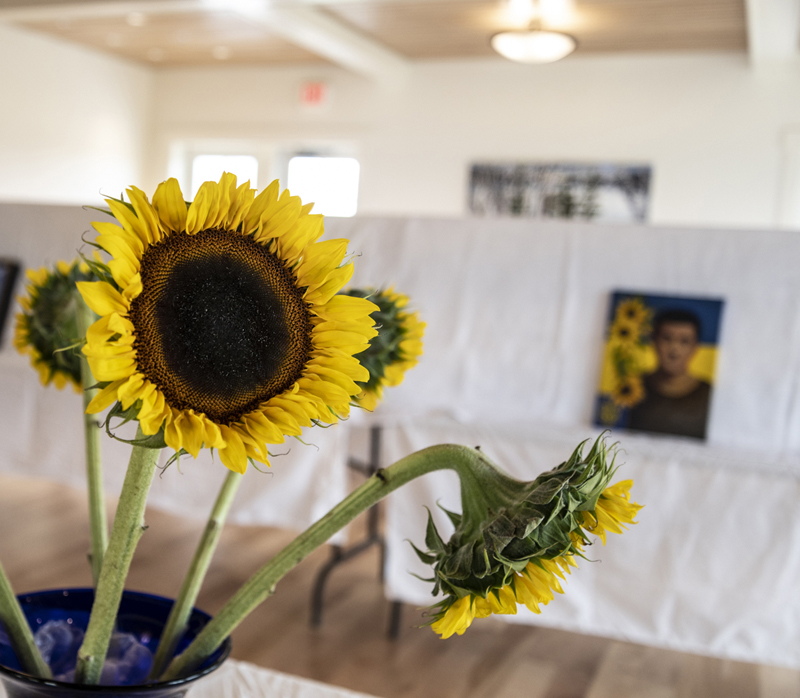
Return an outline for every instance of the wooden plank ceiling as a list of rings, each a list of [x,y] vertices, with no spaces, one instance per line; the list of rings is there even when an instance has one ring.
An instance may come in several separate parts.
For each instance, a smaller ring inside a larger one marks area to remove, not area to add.
[[[269,31],[268,26],[248,21],[247,16],[219,9],[195,10],[189,12],[149,13],[135,12],[124,15],[22,21],[25,27],[139,61],[167,65],[201,65],[221,62],[269,64],[305,63],[325,60],[306,49],[297,46]],[[550,25],[577,37],[579,53],[641,51],[746,51],[747,45],[744,0],[575,0],[569,18]],[[507,0],[329,0],[318,5],[318,11],[406,58],[420,60],[495,56],[488,43],[492,33],[515,27]]]

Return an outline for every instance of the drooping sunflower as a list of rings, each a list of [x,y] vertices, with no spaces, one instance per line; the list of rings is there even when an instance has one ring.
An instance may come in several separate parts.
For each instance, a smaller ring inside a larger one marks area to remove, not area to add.
[[[245,472],[249,459],[268,464],[268,444],[278,444],[315,423],[333,423],[348,414],[351,399],[370,375],[355,357],[376,333],[370,315],[378,307],[366,299],[336,295],[352,276],[352,263],[345,263],[347,240],[317,241],[324,231],[322,218],[274,182],[258,195],[247,183],[237,186],[236,176],[224,174],[218,183],[204,182],[192,203],[186,202],[175,178],[158,185],[152,203],[136,186],[126,190],[130,201],[106,200],[119,226],[109,222],[95,223],[97,245],[112,255],[105,281],[78,284],[87,304],[102,317],[88,331],[85,352],[95,377],[106,384],[87,409],[95,414],[118,402],[121,410],[132,411],[145,435],[163,434],[165,445],[196,457],[201,447],[218,449],[223,464],[233,471]]]
[[[369,372],[369,379],[362,384],[362,390],[356,398],[359,405],[370,411],[374,410],[382,398],[384,388],[401,384],[407,371],[417,365],[419,357],[423,354],[423,337],[426,324],[420,320],[419,313],[406,311],[409,301],[407,296],[396,292],[391,288],[383,290],[363,289],[350,289],[344,294],[352,297],[367,298],[379,308],[371,314],[379,333],[371,340],[367,349],[358,354],[358,359]]]
[[[14,345],[20,353],[29,355],[32,366],[38,371],[42,385],[54,384],[59,390],[71,383],[78,394],[82,391],[79,346],[82,340],[77,317],[79,300],[76,293],[76,283],[95,279],[88,265],[78,260],[71,262],[59,261],[54,269],[43,268],[27,271],[27,294],[18,299],[23,311],[16,316]]]
[[[576,567],[575,556],[582,556],[584,546],[591,544],[588,533],[599,536],[605,542],[605,532],[622,533],[625,524],[632,524],[640,506],[630,501],[631,480],[608,486],[615,469],[614,446],[608,448],[601,436],[584,458],[582,444],[566,462],[531,482],[521,482],[486,471],[491,477],[466,500],[462,480],[462,514],[447,513],[456,529],[448,542],[442,541],[430,517],[426,537],[427,552],[415,549],[421,561],[434,566],[434,594],[442,593],[445,597],[433,607],[431,628],[444,639],[454,634],[462,634],[475,619],[495,614],[516,614],[520,603],[536,614],[563,590],[560,582]],[[480,492],[494,493],[494,500],[481,502]]]

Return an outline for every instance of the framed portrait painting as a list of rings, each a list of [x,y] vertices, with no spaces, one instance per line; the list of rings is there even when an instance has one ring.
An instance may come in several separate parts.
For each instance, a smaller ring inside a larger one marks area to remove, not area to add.
[[[20,270],[20,265],[15,261],[4,259],[0,259],[0,346],[2,346],[6,326],[9,325],[9,314],[15,283]]]
[[[595,413],[595,424],[600,426],[705,439],[714,383],[723,299],[658,295],[645,292],[616,291],[612,295],[605,335],[603,363]]]

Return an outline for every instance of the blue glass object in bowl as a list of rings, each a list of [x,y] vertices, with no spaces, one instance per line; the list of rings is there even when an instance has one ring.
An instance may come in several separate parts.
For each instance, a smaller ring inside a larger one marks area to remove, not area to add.
[[[231,653],[231,642],[229,637],[201,666],[188,676],[171,681],[129,686],[89,686],[36,678],[22,672],[17,657],[8,644],[0,641],[0,679],[9,698],[116,698],[122,696],[129,698],[180,698],[186,694],[192,683],[217,669]],[[29,624],[35,633],[39,627],[52,620],[63,620],[85,630],[94,599],[94,589],[65,589],[45,591],[22,595],[18,597]],[[137,636],[142,643],[155,654],[162,631],[173,603],[172,599],[139,592],[124,591],[117,619],[117,631]],[[175,653],[180,655],[212,617],[197,609],[193,609],[186,632]]]

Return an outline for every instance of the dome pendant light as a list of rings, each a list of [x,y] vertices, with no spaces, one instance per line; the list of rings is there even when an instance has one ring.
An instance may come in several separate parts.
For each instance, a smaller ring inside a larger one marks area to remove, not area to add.
[[[567,56],[575,50],[577,43],[574,37],[562,32],[543,29],[535,21],[528,30],[514,30],[501,32],[491,37],[491,44],[494,50],[507,59],[522,63],[535,64],[555,62]]]

